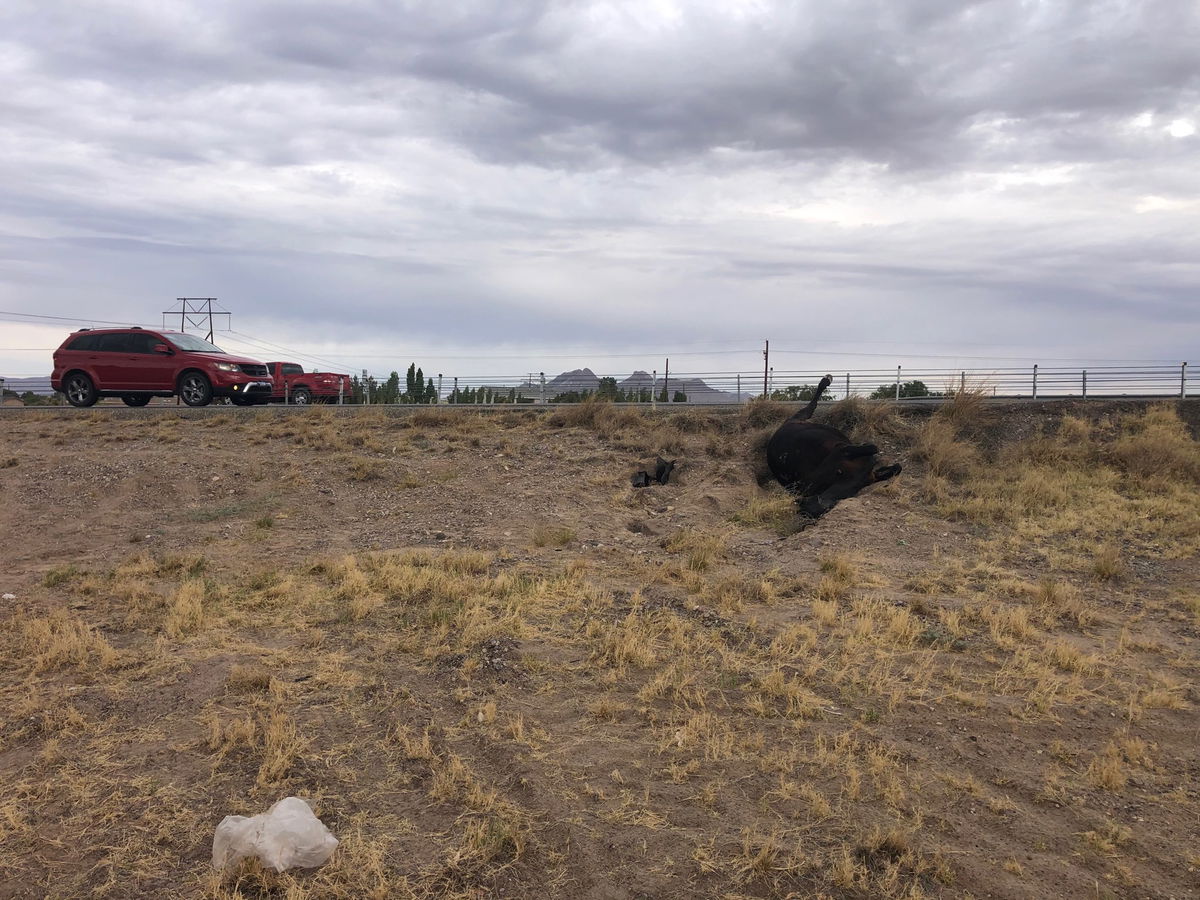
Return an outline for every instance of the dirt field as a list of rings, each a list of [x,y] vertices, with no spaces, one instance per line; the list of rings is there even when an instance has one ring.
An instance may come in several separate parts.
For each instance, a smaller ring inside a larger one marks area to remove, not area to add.
[[[554,412],[384,414],[374,410],[179,412],[68,411],[0,416],[0,592],[16,595],[0,604],[0,897],[980,897],[1200,898],[1200,758],[1198,744],[1200,469],[1197,402],[982,407],[967,396],[939,412],[838,404],[818,414],[882,445],[906,470],[800,531],[789,498],[756,482],[754,445],[786,410],[641,414],[598,405]],[[256,814],[288,794],[307,797],[342,844],[323,869],[278,875],[245,863],[233,873],[210,868],[212,832],[225,814]],[[673,483],[634,491],[628,475],[659,453],[680,460]]]

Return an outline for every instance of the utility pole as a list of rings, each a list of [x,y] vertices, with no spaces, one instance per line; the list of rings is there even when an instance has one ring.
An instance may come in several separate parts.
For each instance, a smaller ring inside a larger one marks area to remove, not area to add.
[[[765,400],[769,397],[768,388],[769,366],[769,340],[764,341],[764,349],[763,353],[764,359],[763,390],[763,396]]]
[[[227,331],[231,322],[231,313],[226,311],[213,310],[212,305],[217,298],[176,298],[180,308],[161,312],[164,317],[164,328],[166,324],[166,316],[173,316],[178,315],[180,319],[180,332],[186,332],[188,324],[195,328],[206,329],[206,339],[211,343],[214,337],[213,316],[226,316]]]
[[[671,397],[669,391],[669,358],[667,358],[665,362],[664,383],[664,402],[671,403]]]

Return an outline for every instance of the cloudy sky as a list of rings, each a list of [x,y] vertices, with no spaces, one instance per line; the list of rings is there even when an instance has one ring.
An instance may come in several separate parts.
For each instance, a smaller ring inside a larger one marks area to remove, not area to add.
[[[615,374],[653,366],[670,354],[674,371],[756,370],[767,337],[776,367],[813,370],[909,364],[999,366],[1022,360],[1182,360],[1200,353],[1200,6],[1192,0],[791,0],[633,0],[629,3],[375,0],[5,0],[0,18],[0,375],[42,374],[73,319],[158,324],[177,296],[215,296],[234,316],[223,345],[265,358],[264,341],[350,368],[386,371],[415,359],[431,373],[500,374],[586,365]]]

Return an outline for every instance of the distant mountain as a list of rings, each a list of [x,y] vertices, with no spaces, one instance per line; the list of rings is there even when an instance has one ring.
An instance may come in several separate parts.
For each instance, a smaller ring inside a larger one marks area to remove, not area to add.
[[[594,391],[598,389],[600,380],[589,367],[562,373],[547,383],[547,396],[552,397],[558,394],[570,391]]]
[[[669,390],[673,398],[676,391],[683,391],[689,402],[708,404],[730,404],[740,402],[737,394],[712,388],[701,379],[670,377]],[[561,373],[545,383],[545,397],[549,399],[567,392],[594,392],[599,388],[600,378],[588,367]],[[656,387],[659,392],[663,391],[664,379],[638,369],[625,379],[618,381],[618,388],[628,395],[641,390],[651,390]],[[514,386],[516,391],[534,399],[542,395],[540,380],[522,381]],[[507,391],[509,387],[496,387],[496,391]]]
[[[22,394],[28,391],[38,395],[44,395],[48,396],[54,393],[50,385],[50,375],[38,377],[5,378],[3,382],[4,389],[18,394]]]
[[[626,392],[652,389],[654,384],[654,378],[651,374],[641,370],[637,370],[630,376],[619,383],[619,387]]]
[[[672,398],[677,391],[683,391],[689,402],[711,404],[734,403],[739,402],[736,394],[712,388],[701,379],[693,378],[673,378],[669,379],[668,390]],[[657,378],[641,369],[619,383],[619,387],[626,392],[655,389],[660,392],[664,389],[664,381],[662,377]]]

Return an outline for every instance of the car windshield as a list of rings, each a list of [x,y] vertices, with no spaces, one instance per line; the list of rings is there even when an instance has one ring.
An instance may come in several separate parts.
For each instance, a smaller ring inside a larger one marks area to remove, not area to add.
[[[179,333],[167,335],[168,338],[178,349],[191,352],[212,353],[225,353],[222,349],[200,338],[191,335]]]

